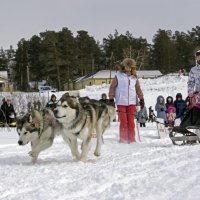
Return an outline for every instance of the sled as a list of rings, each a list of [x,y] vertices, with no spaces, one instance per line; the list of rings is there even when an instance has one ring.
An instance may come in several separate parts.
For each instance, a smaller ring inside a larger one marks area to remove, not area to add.
[[[180,145],[191,144],[200,143],[200,109],[194,106],[193,108],[189,110],[189,111],[185,116],[179,126],[172,128],[169,131],[169,136],[172,141],[173,144],[176,145]]]
[[[169,131],[169,136],[172,141],[173,144],[176,145],[182,145],[191,144],[200,143],[200,126],[189,126],[184,128],[180,127],[175,127],[170,130]]]

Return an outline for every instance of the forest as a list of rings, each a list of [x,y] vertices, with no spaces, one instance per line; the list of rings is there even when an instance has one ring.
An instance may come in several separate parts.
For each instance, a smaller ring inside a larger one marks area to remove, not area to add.
[[[12,67],[12,82],[14,82],[18,90],[23,91],[29,91],[29,82],[31,81],[38,82],[46,79],[48,85],[51,85],[59,90],[63,90],[63,84],[75,80],[79,77],[89,74],[92,74],[102,69],[116,70],[119,62],[121,62],[123,58],[128,57],[135,59],[137,64],[137,70],[159,70],[164,74],[176,72],[181,68],[184,68],[187,72],[195,63],[194,54],[196,50],[200,48],[200,26],[197,26],[186,32],[184,32],[159,29],[153,37],[151,45],[144,37],[135,38],[133,34],[128,31],[123,35],[116,30],[115,29],[114,34],[110,34],[101,41],[97,40],[86,31],[82,30],[77,31],[75,36],[68,28],[64,27],[59,31],[47,31],[39,33],[39,35],[34,35],[28,40],[22,39],[18,42],[16,50],[12,48],[12,43],[9,49],[5,49],[1,48],[0,53],[0,70],[10,70]]]

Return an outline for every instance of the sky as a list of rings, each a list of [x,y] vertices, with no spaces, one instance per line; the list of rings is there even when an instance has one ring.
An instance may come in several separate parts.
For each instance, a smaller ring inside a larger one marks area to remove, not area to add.
[[[114,34],[116,28],[120,34],[124,34],[127,30],[131,32],[135,38],[141,37],[146,38],[149,43],[152,43],[153,37],[159,29],[172,30],[173,32],[176,30],[186,32],[199,25],[199,14],[200,0],[118,0],[0,0],[0,46],[7,50],[11,44],[15,49],[19,41],[23,38],[28,40],[34,35],[39,35],[39,33],[48,30],[60,31],[64,27],[68,27],[73,33],[75,37],[78,30],[83,30],[88,31],[88,33],[101,43],[103,38],[108,36],[110,34]]]

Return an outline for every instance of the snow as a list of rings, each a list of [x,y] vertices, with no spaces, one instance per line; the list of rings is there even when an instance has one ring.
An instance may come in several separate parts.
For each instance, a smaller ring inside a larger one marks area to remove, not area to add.
[[[118,142],[118,122],[112,122],[111,126],[106,132],[104,136],[104,143],[102,147],[102,155],[98,158],[93,155],[96,141],[93,137],[93,144],[86,163],[79,162],[72,158],[69,148],[63,141],[61,137],[57,137],[52,147],[41,153],[37,164],[31,164],[31,158],[27,155],[30,150],[30,145],[23,146],[17,146],[18,136],[15,128],[2,128],[0,135],[0,200],[7,200],[51,200],[55,199],[60,200],[112,200],[158,200],[180,200],[184,199],[191,200],[199,199],[200,191],[200,168],[199,145],[181,146],[173,146],[168,136],[158,140],[158,134],[155,128],[156,124],[152,123],[148,123],[146,128],[140,128],[140,135],[141,141],[133,144],[122,144]],[[187,88],[187,77],[164,76],[156,79],[140,79],[145,98],[146,107],[152,106],[154,108],[157,96],[162,95],[166,98],[169,94],[175,98],[176,93],[181,92],[185,99]],[[109,85],[93,86],[80,91],[81,96],[90,96],[88,97],[99,99],[102,93],[108,93]]]

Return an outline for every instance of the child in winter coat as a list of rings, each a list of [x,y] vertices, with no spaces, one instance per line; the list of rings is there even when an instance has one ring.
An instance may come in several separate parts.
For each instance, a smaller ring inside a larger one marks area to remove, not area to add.
[[[147,110],[143,102],[141,102],[140,105],[140,109],[137,114],[137,118],[139,123],[140,123],[140,127],[146,127],[146,124],[145,124],[148,119]]]
[[[166,107],[167,111],[166,109],[167,121],[169,126],[173,126],[176,118],[176,109],[173,101],[173,97],[172,96],[168,96],[166,99]]]
[[[170,105],[172,106],[168,106],[167,111],[167,117],[168,125],[170,126],[174,126],[174,124],[176,117],[176,109],[174,105]]]
[[[172,96],[168,96],[166,99],[166,104],[165,102],[166,108],[167,110],[169,106],[174,106],[173,97]]]
[[[137,96],[138,96],[141,102],[144,101],[143,96],[137,76],[136,71],[136,64],[135,60],[129,58],[125,58],[120,64],[120,68],[118,72],[116,74],[110,86],[109,93],[109,99],[111,100],[115,98],[115,102],[117,107],[118,112],[118,116],[120,123],[119,129],[120,133],[120,143],[130,143],[135,142],[135,126],[134,119],[136,106],[136,102]]]
[[[157,111],[157,118],[161,118],[163,119],[165,124],[167,124],[167,120],[166,109],[165,101],[163,96],[158,96],[157,98],[157,102],[155,106],[155,111]]]
[[[176,101],[175,99],[174,103],[176,110],[176,118],[180,118],[181,122],[184,117],[184,115],[187,109],[187,105],[185,101],[182,99],[182,95],[181,93],[177,93],[176,96]]]

